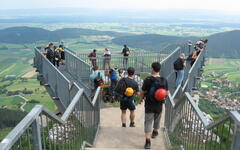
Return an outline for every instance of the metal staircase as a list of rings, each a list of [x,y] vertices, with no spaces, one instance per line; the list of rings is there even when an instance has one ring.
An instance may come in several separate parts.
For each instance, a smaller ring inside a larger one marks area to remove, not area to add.
[[[98,88],[93,99],[90,100],[91,90],[88,78],[91,71],[91,67],[85,58],[79,54],[75,54],[68,50],[65,51],[66,59],[65,66],[58,69],[53,66],[45,57],[37,47],[35,53],[34,64],[39,74],[38,78],[43,86],[44,85],[56,104],[59,110],[63,115],[57,116],[42,105],[36,105],[29,113],[0,143],[0,150],[18,149],[23,150],[52,150],[76,150],[85,149],[85,147],[95,147],[96,142],[96,138],[98,134],[100,125],[100,100],[99,98],[100,88]],[[178,87],[170,86],[170,94],[166,100],[165,109],[165,116],[163,132],[164,141],[166,141],[168,148],[191,150],[240,150],[240,114],[237,112],[230,112],[214,122],[208,122],[202,111],[198,107],[191,96],[192,89],[196,89],[202,73],[202,68],[204,64],[204,53],[200,53],[195,63],[192,67],[188,67],[185,71],[184,85]],[[129,58],[129,66],[134,66],[138,73],[150,71],[150,64],[154,61],[160,61],[162,66],[161,75],[167,78],[171,86],[175,78],[175,73],[173,67],[173,63],[181,53],[185,51],[184,47],[178,47],[173,51],[167,51],[163,54],[158,54],[155,58],[153,55],[145,56],[134,56]],[[112,61],[120,66],[122,62],[121,58],[117,55],[116,59],[112,58]],[[141,81],[138,77],[140,83]]]

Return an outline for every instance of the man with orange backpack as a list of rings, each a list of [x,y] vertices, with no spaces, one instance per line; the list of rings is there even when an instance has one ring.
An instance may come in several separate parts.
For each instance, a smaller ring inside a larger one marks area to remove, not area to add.
[[[135,68],[130,67],[127,69],[128,77],[124,78],[121,79],[117,84],[115,91],[116,92],[120,95],[121,95],[120,103],[121,115],[122,127],[126,127],[126,112],[128,108],[130,111],[130,127],[135,127],[135,121],[134,123],[135,117],[135,112],[136,106],[134,100],[134,95],[140,95],[139,90],[138,84],[134,79]]]

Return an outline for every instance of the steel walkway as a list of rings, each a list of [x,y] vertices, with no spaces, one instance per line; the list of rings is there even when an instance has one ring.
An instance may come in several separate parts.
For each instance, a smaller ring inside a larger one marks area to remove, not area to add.
[[[101,100],[99,96],[100,88],[98,88],[95,94],[91,97],[91,90],[88,79],[91,72],[91,66],[86,62],[70,51],[66,50],[66,60],[65,65],[58,69],[51,64],[45,57],[37,47],[35,53],[34,65],[39,73],[38,79],[42,85],[44,85],[59,109],[62,113],[61,117],[57,116],[42,105],[36,105],[27,116],[0,142],[0,150],[18,149],[23,150],[62,150],[82,150],[86,149],[91,150],[118,150],[122,149],[129,150],[135,150],[142,149],[145,141],[143,128],[144,108],[143,104],[138,106],[136,116],[136,128],[122,128],[120,120],[120,112],[119,108],[108,108],[100,109]],[[184,50],[184,46],[176,48],[174,51],[169,51],[164,55],[160,54],[151,60],[152,54],[148,57],[138,56],[132,57],[132,65],[136,64],[137,72],[148,72],[150,64],[154,61],[159,60],[162,66],[160,75],[168,79],[170,86],[170,93],[166,99],[165,108],[162,115],[160,136],[156,139],[152,140],[153,150],[177,149],[194,150],[240,150],[240,114],[235,111],[227,113],[219,119],[213,122],[209,122],[192,98],[191,94],[192,90],[197,90],[200,81],[205,58],[205,53],[200,53],[195,63],[191,68],[189,67],[185,70],[184,85],[177,87],[173,86],[176,76],[173,67],[173,63]],[[118,58],[113,63],[118,63],[122,62],[122,58]],[[137,82],[142,83],[141,79],[137,77]]]

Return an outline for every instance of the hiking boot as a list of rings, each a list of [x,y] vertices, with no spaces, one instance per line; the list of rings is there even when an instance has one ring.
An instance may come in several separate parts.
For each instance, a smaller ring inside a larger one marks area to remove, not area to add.
[[[131,123],[130,123],[129,127],[135,127],[135,123],[133,122]]]
[[[158,136],[158,132],[157,131],[153,131],[152,134],[152,138],[156,138]]]
[[[146,142],[144,148],[147,149],[151,149],[151,141],[150,140],[146,140]]]
[[[122,127],[126,127],[126,123],[122,123]]]

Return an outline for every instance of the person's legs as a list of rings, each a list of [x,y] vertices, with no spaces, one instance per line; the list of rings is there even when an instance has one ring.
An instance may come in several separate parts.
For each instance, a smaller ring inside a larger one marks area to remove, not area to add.
[[[161,113],[155,113],[154,116],[153,130],[152,134],[152,138],[156,138],[154,137],[158,136],[158,132],[160,127]]]
[[[145,133],[146,141],[144,148],[146,149],[150,149],[151,147],[151,137],[152,127],[154,119],[154,113],[145,113],[144,129]]]
[[[125,57],[124,55],[123,62],[123,68],[126,69],[126,66],[125,63],[126,65],[125,61]]]
[[[135,121],[134,123],[135,119],[135,110],[130,110],[130,127],[135,127]]]
[[[179,80],[180,84],[182,84],[184,77],[184,70],[182,70],[181,69],[180,74]]]
[[[128,58],[126,58],[126,70],[128,67]]]
[[[121,115],[122,127],[126,127],[126,110],[121,110]]]
[[[106,70],[106,59],[104,59],[103,64],[103,70]]]
[[[108,67],[110,71],[111,67],[110,58],[108,61]]]
[[[144,120],[145,134],[146,138],[149,139],[151,138],[152,127],[154,119],[154,113],[145,113],[145,122]]]
[[[176,86],[177,86],[181,85],[184,77],[184,70],[178,70],[177,73]]]
[[[130,125],[128,126],[133,127],[135,127],[135,121],[134,123],[135,117],[135,112],[136,106],[134,100],[129,100],[128,103],[128,108],[130,111]]]
[[[126,115],[127,105],[125,101],[123,101],[123,98],[120,102],[121,116],[122,127],[126,127]]]

